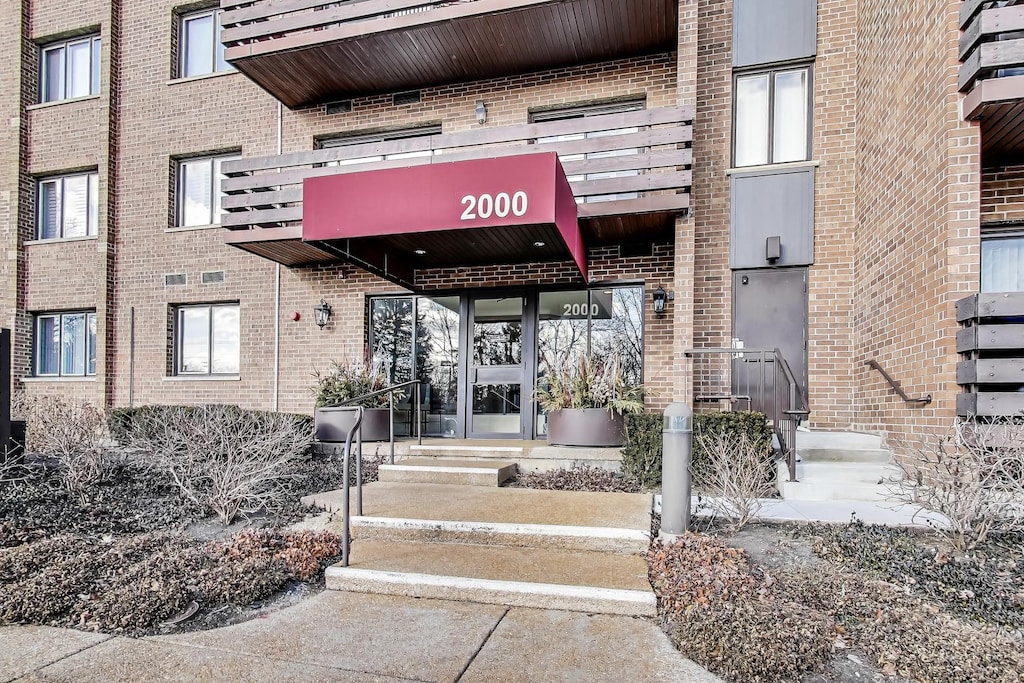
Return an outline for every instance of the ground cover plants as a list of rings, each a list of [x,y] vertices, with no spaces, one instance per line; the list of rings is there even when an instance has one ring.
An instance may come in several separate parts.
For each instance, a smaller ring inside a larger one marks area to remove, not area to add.
[[[135,635],[160,632],[170,628],[211,627],[225,623],[213,615],[242,614],[253,605],[322,588],[322,568],[340,556],[340,538],[331,532],[290,531],[282,527],[306,514],[298,500],[305,494],[338,488],[343,480],[340,458],[311,448],[311,423],[308,417],[247,411],[229,406],[155,406],[114,412],[103,419],[91,407],[58,399],[38,399],[17,405],[28,426],[26,458],[6,461],[0,475],[0,624],[33,623]],[[364,481],[375,479],[376,461],[363,459]]]

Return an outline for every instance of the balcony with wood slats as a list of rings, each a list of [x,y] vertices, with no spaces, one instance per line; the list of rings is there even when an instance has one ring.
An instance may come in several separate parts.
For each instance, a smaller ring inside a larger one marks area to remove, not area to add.
[[[957,415],[984,418],[1018,416],[1024,412],[1024,306],[1024,292],[978,293],[956,302],[957,320],[962,327],[956,337],[957,351],[962,358],[957,367],[957,383],[965,390],[957,396]]]
[[[504,157],[534,152],[557,152],[576,200],[579,223],[586,246],[671,241],[675,218],[690,207],[693,111],[689,108],[659,108],[639,111],[360,144],[226,162],[223,167],[223,206],[228,212],[222,218],[227,243],[290,267],[339,262],[339,251],[327,243],[303,241],[303,181],[308,178],[467,160]],[[389,254],[389,259],[423,263],[423,267],[474,265],[471,249],[463,252],[464,262],[433,262],[414,255],[410,248]],[[506,254],[507,262],[539,261],[535,252]]]
[[[676,49],[679,0],[366,0],[335,2],[320,0],[221,0],[225,58],[238,70],[290,108],[367,95],[518,74]]]
[[[958,87],[965,95],[963,105],[964,119],[981,121],[983,163],[988,166],[1024,161],[1024,0],[964,0],[960,14],[961,39],[959,45],[960,65]]]

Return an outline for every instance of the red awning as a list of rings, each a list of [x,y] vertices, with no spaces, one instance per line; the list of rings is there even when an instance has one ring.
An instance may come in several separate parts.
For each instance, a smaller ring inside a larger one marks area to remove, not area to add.
[[[584,282],[587,278],[586,250],[578,223],[576,203],[556,153],[548,152],[444,163],[443,156],[434,156],[430,163],[385,170],[346,173],[303,180],[302,240],[403,286],[415,289],[415,269],[566,260],[574,261]]]

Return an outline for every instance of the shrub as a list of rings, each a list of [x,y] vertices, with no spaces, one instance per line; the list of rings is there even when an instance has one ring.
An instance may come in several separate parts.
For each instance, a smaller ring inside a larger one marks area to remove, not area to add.
[[[333,406],[342,404],[364,395],[385,389],[388,385],[388,376],[377,363],[352,362],[341,363],[333,360],[326,372],[314,371],[316,382],[314,389],[316,407]],[[388,408],[391,404],[391,394],[383,394],[351,404],[368,408]]]
[[[172,407],[136,413],[126,422],[125,445],[130,451],[157,469],[168,472],[186,498],[215,513],[223,524],[229,524],[241,513],[282,506],[289,494],[288,482],[296,477],[299,461],[311,449],[313,437],[307,422],[291,415],[241,410],[230,406],[203,406],[199,407]]]
[[[762,506],[762,500],[774,492],[775,469],[770,453],[770,443],[753,443],[749,433],[742,431],[704,429],[695,435],[695,442],[706,461],[705,484],[711,499],[711,505],[716,512],[732,519],[734,529],[739,530],[758,514]]]
[[[510,482],[511,486],[546,490],[636,493],[641,490],[641,486],[637,480],[610,470],[584,465],[577,465],[571,468],[561,468],[544,472],[532,472],[520,473]]]
[[[588,356],[581,356],[576,363],[556,368],[539,380],[534,393],[535,400],[545,413],[565,409],[595,409],[602,408],[622,414],[644,412],[644,387],[629,384],[617,359],[593,359]]]
[[[625,443],[622,449],[622,469],[625,476],[639,481],[643,486],[653,488],[661,485],[663,440],[662,438],[663,418],[660,414],[641,413],[625,415]]]
[[[1015,418],[985,422],[970,418],[955,421],[952,427],[941,435],[923,434],[914,443],[904,444],[905,457],[896,459],[903,476],[890,484],[895,496],[899,499],[942,514],[949,522],[948,526],[929,522],[937,533],[943,534],[957,550],[964,551],[983,543],[991,533],[1013,534],[1024,531],[1024,424]]]

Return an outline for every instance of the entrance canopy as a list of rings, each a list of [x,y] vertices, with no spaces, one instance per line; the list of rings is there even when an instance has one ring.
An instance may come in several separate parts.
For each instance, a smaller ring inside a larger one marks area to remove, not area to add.
[[[556,153],[551,152],[443,163],[443,154],[434,163],[397,168],[310,178],[303,180],[302,241],[405,287],[414,289],[416,269],[552,261],[574,261],[584,282],[587,278],[586,250],[577,219],[577,204]]]

